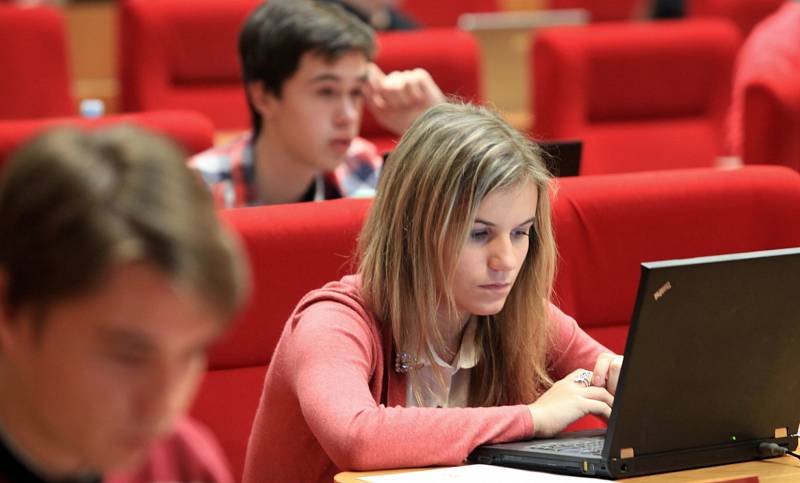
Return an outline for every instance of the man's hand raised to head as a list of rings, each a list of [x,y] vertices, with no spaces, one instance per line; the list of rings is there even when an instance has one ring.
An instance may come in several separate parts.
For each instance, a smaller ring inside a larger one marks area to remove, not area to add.
[[[392,72],[387,75],[374,63],[369,65],[368,79],[365,89],[365,99],[367,107],[382,126],[396,134],[402,135],[405,131],[419,115],[430,107],[444,100],[444,95],[426,70],[420,68],[409,70]]]

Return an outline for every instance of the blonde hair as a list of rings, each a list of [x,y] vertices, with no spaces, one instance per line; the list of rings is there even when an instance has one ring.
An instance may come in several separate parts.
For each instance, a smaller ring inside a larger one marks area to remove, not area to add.
[[[442,306],[454,313],[455,307],[450,287],[458,255],[465,243],[481,201],[490,193],[531,182],[536,186],[538,201],[528,254],[503,308],[498,314],[478,317],[476,340],[481,360],[472,371],[469,400],[470,406],[489,406],[530,402],[552,383],[546,371],[546,351],[550,334],[548,306],[554,276],[556,251],[551,227],[549,187],[551,177],[542,160],[539,148],[495,114],[482,107],[465,104],[440,104],[430,109],[413,123],[389,158],[381,176],[376,196],[359,239],[359,268],[365,300],[377,319],[391,329],[396,351],[424,355],[433,361],[430,346],[443,347],[442,335],[436,323]]]

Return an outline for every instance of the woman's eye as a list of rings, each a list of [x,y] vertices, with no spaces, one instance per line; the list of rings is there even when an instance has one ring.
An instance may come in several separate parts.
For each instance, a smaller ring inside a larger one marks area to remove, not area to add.
[[[350,95],[354,98],[360,98],[364,96],[364,93],[362,89],[355,89],[351,91]]]
[[[334,89],[330,88],[322,88],[318,90],[318,94],[323,97],[332,97],[336,95],[336,93]]]
[[[515,238],[521,238],[530,236],[530,234],[529,230],[516,230],[512,232],[512,236]]]
[[[479,241],[483,241],[487,239],[489,234],[488,230],[483,229],[485,230],[475,230],[470,233],[470,237],[472,240]]]

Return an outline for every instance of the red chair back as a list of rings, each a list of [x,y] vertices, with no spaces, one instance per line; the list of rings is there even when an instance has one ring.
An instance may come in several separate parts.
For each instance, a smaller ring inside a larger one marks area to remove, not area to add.
[[[556,298],[561,308],[574,317],[589,334],[615,351],[623,352],[638,285],[641,262],[800,246],[800,224],[788,221],[800,219],[800,174],[783,167],[753,167],[733,170],[697,169],[584,177],[562,178],[554,207],[553,217],[559,252],[559,269],[556,285]]]
[[[250,116],[244,92],[238,58],[238,35],[241,25],[251,10],[260,4],[262,0],[196,0],[189,2],[182,0],[124,0],[119,7],[119,29],[121,104],[124,110],[173,109],[192,109],[206,114],[218,129],[248,129],[250,124]]]
[[[0,4],[0,80],[0,119],[17,119],[74,115],[77,111],[71,95],[71,77],[67,49],[67,39],[64,19],[57,8],[46,6],[20,7],[16,5]]]
[[[535,137],[547,139],[578,138],[585,142],[581,175],[658,169],[671,169],[714,165],[717,157],[725,152],[724,121],[730,99],[732,69],[740,38],[737,29],[729,21],[714,19],[683,21],[609,23],[541,30],[534,39],[531,58],[533,86],[531,97]]]
[[[149,112],[113,115],[92,119],[73,117],[10,121],[0,121],[0,168],[12,152],[23,143],[37,134],[49,128],[66,125],[89,129],[116,124],[131,124],[160,133],[176,141],[189,155],[210,148],[213,144],[214,130],[210,120],[201,114],[190,111],[152,111]]]

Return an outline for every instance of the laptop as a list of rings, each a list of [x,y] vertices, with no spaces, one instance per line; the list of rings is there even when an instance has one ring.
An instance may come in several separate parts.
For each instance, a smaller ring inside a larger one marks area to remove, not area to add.
[[[583,145],[582,141],[574,140],[560,140],[558,141],[545,141],[536,143],[541,147],[545,154],[544,159],[546,165],[551,174],[556,177],[567,177],[578,176],[580,169]]]
[[[678,260],[642,263],[638,293],[626,345],[625,358],[607,431],[588,431],[563,434],[556,438],[480,446],[467,458],[472,462],[603,478],[619,478],[765,458],[770,456],[761,443],[775,443],[793,451],[797,446],[797,430],[800,423],[800,379],[797,375],[800,339],[800,248],[795,248]],[[586,453],[581,447],[595,445],[594,452]]]

